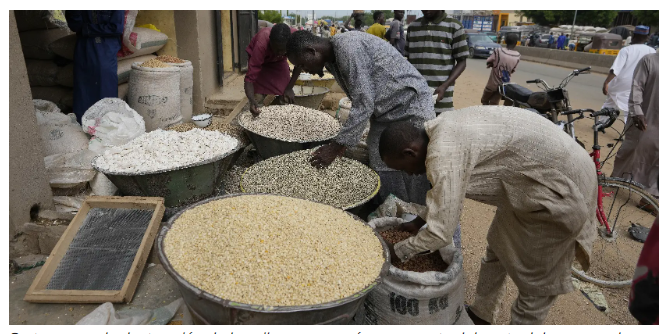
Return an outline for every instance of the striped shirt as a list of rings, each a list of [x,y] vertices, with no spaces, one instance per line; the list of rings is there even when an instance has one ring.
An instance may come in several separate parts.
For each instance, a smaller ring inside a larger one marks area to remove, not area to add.
[[[405,55],[416,69],[426,78],[429,87],[436,89],[447,80],[457,61],[468,57],[469,53],[466,34],[461,23],[457,20],[449,17],[445,13],[435,21],[427,21],[424,17],[416,20],[409,25],[405,45]],[[453,97],[454,83],[446,91],[441,101],[435,104],[435,112],[439,113],[444,111],[453,110]]]

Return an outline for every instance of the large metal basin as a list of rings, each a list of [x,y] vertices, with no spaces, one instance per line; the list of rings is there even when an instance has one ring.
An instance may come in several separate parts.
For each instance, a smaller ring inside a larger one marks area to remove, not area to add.
[[[224,155],[194,164],[173,169],[150,173],[139,174],[131,173],[115,173],[97,167],[96,162],[98,156],[93,159],[92,166],[98,171],[104,174],[120,191],[122,195],[129,196],[163,197],[165,201],[165,206],[171,208],[184,207],[217,194],[222,184],[224,175],[243,148],[237,147],[235,149]]]
[[[329,91],[329,88],[325,87],[311,86],[303,86],[295,85],[293,89],[295,96],[294,104],[313,109],[319,110],[321,104],[324,98]]]
[[[256,194],[234,194],[208,199],[197,203],[178,213],[167,221],[158,234],[156,244],[158,256],[165,270],[177,282],[181,294],[191,313],[196,324],[228,325],[300,325],[323,324],[348,324],[363,302],[369,291],[382,282],[382,277],[388,274],[388,269],[390,265],[390,256],[387,246],[378,233],[373,231],[382,244],[385,261],[380,274],[373,282],[360,291],[349,297],[323,304],[299,306],[270,306],[245,304],[223,299],[199,289],[191,284],[179,275],[173,268],[165,255],[163,243],[166,235],[174,223],[184,211],[203,204],[220,199],[238,196],[252,196]],[[359,218],[349,213],[354,218],[366,224]]]
[[[285,141],[266,137],[253,132],[246,128],[239,119],[238,123],[245,129],[248,136],[260,156],[264,159],[266,159],[280,155],[291,153],[296,151],[309,149],[329,143],[335,136],[315,141],[307,142]]]

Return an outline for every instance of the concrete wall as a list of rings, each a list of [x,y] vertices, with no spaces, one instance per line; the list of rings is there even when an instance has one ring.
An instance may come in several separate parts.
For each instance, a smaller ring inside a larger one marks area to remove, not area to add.
[[[522,59],[524,60],[576,69],[584,68],[590,66],[594,72],[607,74],[612,66],[615,56],[595,54],[584,52],[566,51],[543,48],[527,47],[517,47],[516,50],[522,55]]]
[[[195,10],[197,11],[174,11],[174,17],[176,29],[177,47],[177,53],[179,58],[190,60],[194,68],[193,105],[193,114],[196,115],[206,112],[204,107],[206,98],[215,93],[221,88],[218,74],[217,63],[217,43],[214,11]]]
[[[41,144],[28,80],[26,67],[13,11],[9,11],[9,83],[9,145],[9,237],[12,238],[19,227],[30,220],[30,208],[36,204],[43,208],[53,208],[52,193],[46,175]]]
[[[138,26],[148,24],[152,24],[157,27],[160,31],[168,36],[168,41],[164,47],[156,53],[159,55],[165,54],[166,55],[177,56],[177,42],[175,25],[174,12],[173,10],[142,10],[138,12],[135,26]]]
[[[232,33],[231,10],[221,10],[222,33],[223,55],[223,66],[225,72],[233,72],[232,49]]]

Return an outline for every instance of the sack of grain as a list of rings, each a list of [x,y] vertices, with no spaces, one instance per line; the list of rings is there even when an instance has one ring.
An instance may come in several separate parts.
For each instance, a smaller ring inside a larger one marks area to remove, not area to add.
[[[128,82],[126,83],[125,83],[118,85],[118,97],[126,102],[128,94],[129,86]]]
[[[181,123],[182,119],[181,111],[180,86],[180,68],[171,66],[162,68],[143,67],[140,63],[133,63],[129,83],[128,105],[142,116],[145,122],[146,131],[148,132],[157,129],[164,129],[171,125]]]
[[[31,87],[31,90],[33,99],[37,99],[50,101],[54,103],[63,111],[70,111],[73,107],[73,90],[69,88],[57,86],[53,86],[51,87]]]
[[[42,59],[46,60],[55,58],[55,54],[49,47],[51,43],[71,34],[73,33],[68,29],[49,29],[47,30],[36,30],[23,32],[19,34],[24,57],[28,59]]]
[[[136,27],[132,33],[135,38],[135,43],[140,47],[133,52],[127,51],[124,46],[118,53],[118,60],[135,58],[137,57],[151,54],[159,50],[167,43],[168,37],[163,33],[146,28],[140,28]],[[49,48],[53,53],[69,60],[73,60],[74,58],[76,39],[76,35],[70,35],[54,41],[50,44]]]
[[[143,119],[137,112],[132,109],[122,100],[118,98],[104,98],[96,103],[88,109],[82,117],[82,127],[84,132],[93,136],[88,148],[101,154],[107,148],[125,144],[137,137],[145,133],[145,124]]]
[[[50,86],[55,86],[59,71],[62,70],[53,61],[49,60],[40,60],[26,59],[26,65],[30,87],[35,87],[39,86],[43,87]]]
[[[91,162],[97,153],[87,149],[82,149],[77,151],[66,153],[55,154],[47,156],[44,159],[47,174],[51,188],[65,189],[78,188],[86,188],[86,184],[92,180],[97,173],[92,167]]]
[[[16,20],[17,27],[19,32],[34,30],[53,29],[61,28],[63,29],[67,29],[67,23],[64,15],[64,11],[60,10],[15,10],[14,13]]]
[[[118,84],[128,83],[133,62],[144,62],[151,59],[157,57],[153,55],[146,55],[130,59],[123,59],[118,61],[117,73],[118,77]],[[58,72],[55,80],[55,84],[60,85],[65,87],[69,87],[73,88],[74,84],[74,65],[75,64],[71,63],[61,68]]]
[[[87,148],[89,139],[77,122],[75,115],[71,114],[67,115],[59,112],[46,112],[35,109],[40,134],[42,141],[42,145],[44,156],[48,156],[56,154],[75,152]]]
[[[118,59],[127,59],[150,54],[155,52],[164,47],[169,37],[163,33],[148,28],[134,27],[132,30],[128,45],[126,39],[123,39],[123,46],[118,55]]]
[[[351,108],[351,101],[348,97],[344,97],[346,98],[342,98],[339,102],[339,105],[336,114],[336,119],[337,119],[343,124],[344,124],[349,116],[349,115]]]
[[[450,264],[443,272],[437,271],[417,272],[401,270],[391,265],[388,274],[380,285],[370,292],[355,318],[359,324],[396,325],[412,325],[416,324],[439,325],[474,325],[464,308],[464,280],[462,268],[462,256],[461,251],[451,246],[439,250],[440,255],[445,263]],[[373,221],[369,224],[378,231],[390,229],[402,222],[393,221],[382,223]]]
[[[174,66],[180,68],[180,97],[182,121],[185,122],[191,122],[192,116],[192,102],[193,80],[193,67],[190,61],[186,61],[183,63],[166,63],[169,65]]]

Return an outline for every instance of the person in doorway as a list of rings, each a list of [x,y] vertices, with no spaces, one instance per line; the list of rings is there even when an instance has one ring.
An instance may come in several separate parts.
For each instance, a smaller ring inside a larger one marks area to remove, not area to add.
[[[122,37],[124,29],[124,10],[67,10],[65,15],[68,26],[77,36],[74,54],[74,88],[73,111],[79,123],[87,109],[103,98],[118,98],[118,80],[117,71],[118,65],[117,54],[122,48]]]
[[[405,43],[405,39],[404,28],[402,22],[403,17],[404,19],[404,10],[394,10],[394,19],[390,25],[390,29],[386,33],[385,37],[390,43],[392,45],[404,56],[405,52],[404,49]]]
[[[461,23],[457,20],[448,16],[444,11],[423,10],[423,17],[416,20],[409,25],[405,45],[405,54],[411,63],[423,76],[427,81],[430,88],[434,89],[434,94],[438,94],[435,110],[437,115],[445,111],[453,110],[453,98],[454,84],[466,67],[466,60],[470,54],[467,42],[467,36]]]
[[[554,48],[554,37],[553,33],[550,32],[550,36],[548,40],[548,47],[550,48]]]
[[[378,10],[373,13],[374,24],[368,28],[366,32],[373,35],[385,40],[386,40],[385,36],[386,32],[385,19],[384,13]]]
[[[659,118],[659,56],[656,52],[645,56],[640,60],[634,71],[629,101],[629,117],[625,127],[626,135],[615,159],[612,177],[619,177],[635,181],[643,185],[646,191],[655,196],[659,196],[659,132],[658,128]],[[652,207],[641,207],[646,210],[652,210]]]
[[[510,276],[520,292],[511,309],[511,324],[542,324],[558,295],[572,292],[571,266],[575,258],[586,271],[590,261],[591,247],[597,235],[595,212],[596,208],[597,184],[593,162],[584,149],[551,122],[527,110],[511,107],[478,106],[470,109],[449,111],[426,123],[423,128],[404,123],[393,124],[383,131],[379,144],[380,155],[388,167],[415,175],[426,175],[433,187],[427,194],[425,213],[410,222],[401,224],[400,229],[416,235],[389,247],[393,256],[405,262],[416,256],[433,252],[450,244],[452,234],[459,222],[465,197],[496,207],[496,213],[487,233],[487,250],[480,267],[475,300],[467,310],[475,324],[494,324],[506,287],[506,276]]]
[[[244,87],[246,96],[249,101],[249,111],[255,115],[260,113],[259,108],[267,95],[278,95],[280,103],[294,103],[294,97],[293,87],[301,71],[301,67],[295,67],[291,77],[286,55],[286,45],[291,33],[290,28],[283,22],[270,27],[261,29],[253,38],[246,49],[249,57],[248,62],[248,70],[245,77]]]
[[[565,46],[566,35],[560,34],[557,40],[556,48],[559,50],[563,50]]]
[[[419,124],[434,118],[432,95],[423,76],[390,45],[382,40],[370,34],[349,33],[337,35],[329,39],[321,39],[304,32],[299,32],[292,35],[287,46],[287,54],[291,63],[309,73],[322,75],[325,67],[335,77],[337,82],[352,102],[348,119],[332,142],[316,150],[311,159],[312,165],[319,168],[330,165],[336,158],[342,156],[347,147],[352,147],[358,143],[364,130],[369,122],[370,128],[367,140],[369,152],[369,164],[380,176],[382,186],[379,191],[378,201],[383,202],[391,193],[404,201],[425,204],[425,194],[429,188],[429,183],[424,176],[411,177],[404,173],[387,168],[379,156],[378,149],[379,135],[388,124],[397,121],[407,121]]]
[[[656,52],[654,49],[644,44],[646,42],[649,31],[648,26],[636,26],[631,45],[621,49],[615,60],[603,85],[603,94],[608,97],[601,108],[615,108],[620,110],[627,124],[628,101],[633,79],[633,75],[635,68],[641,59],[645,56]]]
[[[517,66],[520,60],[520,53],[514,50],[516,49],[518,37],[516,33],[510,33],[506,35],[506,49],[500,48],[495,49],[493,54],[487,59],[487,67],[492,69],[482,97],[480,102],[484,105],[498,105],[501,98],[498,87],[502,84],[504,72],[506,72],[510,75],[514,73]]]

